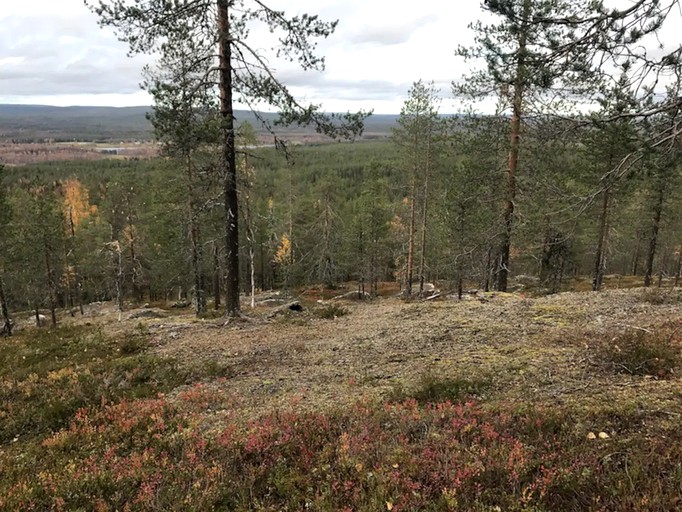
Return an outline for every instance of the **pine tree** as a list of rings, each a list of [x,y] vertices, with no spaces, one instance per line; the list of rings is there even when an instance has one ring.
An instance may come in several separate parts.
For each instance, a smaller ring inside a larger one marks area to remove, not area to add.
[[[409,219],[407,249],[404,278],[405,294],[407,298],[411,298],[414,279],[415,251],[417,228],[417,211],[421,205],[422,219],[420,249],[420,258],[418,269],[421,295],[423,291],[425,263],[427,209],[429,192],[429,179],[434,169],[434,164],[438,154],[438,146],[441,136],[441,124],[438,117],[437,102],[437,91],[432,84],[426,84],[421,80],[414,83],[408,93],[408,99],[404,102],[398,121],[398,127],[393,130],[392,139],[400,151],[401,163],[407,177],[407,199],[409,206]]]
[[[270,31],[277,34],[278,42],[274,56],[297,62],[304,70],[324,68],[324,59],[315,54],[316,38],[326,38],[334,32],[337,22],[323,22],[318,17],[305,14],[288,18],[284,12],[272,9],[259,0],[186,0],[179,2],[169,2],[165,0],[111,0],[99,2],[91,8],[99,15],[101,25],[116,27],[120,38],[128,43],[132,53],[159,53],[164,56],[185,40],[192,40],[196,54],[214,64],[206,70],[205,82],[218,84],[222,155],[221,164],[224,198],[226,289],[226,314],[230,317],[239,314],[239,212],[235,136],[234,101],[253,107],[262,102],[280,108],[279,122],[283,124],[313,124],[320,133],[335,136],[352,136],[361,132],[364,113],[327,116],[321,112],[318,105],[305,106],[296,101],[284,84],[276,78],[269,60],[260,51],[249,44],[249,30],[253,22],[264,23]]]
[[[674,143],[665,147],[654,148],[644,161],[644,167],[650,195],[649,204],[650,224],[649,228],[645,271],[644,286],[651,286],[654,269],[654,264],[659,244],[659,236],[667,203],[679,183],[680,168],[679,159],[682,153],[678,143]],[[652,124],[667,127],[674,127],[679,121],[679,112],[661,114],[645,124],[645,129],[650,129]]]
[[[469,61],[483,59],[486,67],[461,80],[454,88],[459,95],[479,99],[501,94],[508,97],[510,119],[508,161],[504,176],[505,188],[503,212],[503,226],[497,258],[496,287],[506,292],[510,268],[510,253],[515,220],[515,205],[525,117],[530,114],[547,115],[559,109],[564,115],[569,102],[581,96],[598,93],[604,80],[610,74],[612,64],[638,57],[633,49],[643,37],[659,29],[676,1],[661,6],[660,0],[640,0],[622,9],[609,8],[599,1],[585,0],[485,0],[483,7],[500,21],[486,26],[479,21],[470,26],[477,35],[472,48],[459,48],[457,53]]]
[[[196,315],[200,315],[206,311],[206,280],[204,272],[204,265],[201,214],[206,208],[200,192],[207,180],[208,170],[215,165],[215,153],[212,149],[219,141],[219,132],[211,84],[204,81],[211,65],[202,54],[200,45],[196,45],[193,39],[184,39],[164,52],[156,70],[147,69],[147,87],[154,99],[154,108],[148,116],[154,127],[157,140],[163,143],[164,154],[176,161],[183,171],[186,195],[188,233],[191,247],[191,265],[193,280],[193,301]]]
[[[0,229],[3,234],[3,242],[0,246],[0,312],[2,323],[0,330],[0,336],[12,336],[13,323],[10,317],[8,304],[3,280],[5,269],[5,262],[7,258],[8,247],[11,240],[11,230],[10,226],[11,214],[10,206],[7,201],[4,187],[2,184],[3,170],[4,166],[0,165]]]
[[[625,115],[637,111],[638,103],[629,87],[629,79],[624,73],[607,93],[600,99],[601,111],[593,115],[596,119],[609,116],[619,119],[608,123],[596,123],[596,129],[588,131],[585,147],[588,158],[592,165],[594,175],[599,178],[598,191],[591,196],[599,202],[597,239],[592,276],[592,289],[596,291],[601,289],[606,268],[609,238],[611,230],[610,217],[615,194],[624,177],[624,172],[614,172],[628,157],[636,147],[638,138],[633,120]]]

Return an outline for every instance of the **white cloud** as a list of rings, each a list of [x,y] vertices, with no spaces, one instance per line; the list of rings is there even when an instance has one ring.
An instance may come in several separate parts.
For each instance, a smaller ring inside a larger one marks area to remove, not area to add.
[[[423,26],[433,23],[438,19],[434,13],[416,20],[399,24],[389,24],[380,26],[366,25],[357,31],[350,39],[351,42],[359,44],[394,45],[408,42],[414,33],[416,31]]]
[[[419,79],[434,80],[445,98],[450,95],[450,82],[466,74],[465,64],[453,55],[457,45],[470,45],[474,37],[467,25],[483,15],[478,0],[420,0],[418,5],[402,0],[270,0],[268,4],[291,15],[307,12],[319,14],[322,19],[340,19],[336,33],[319,43],[319,52],[327,57],[325,73],[302,73],[294,65],[284,62],[270,61],[282,78],[302,100],[322,104],[326,110],[339,111],[374,108],[377,113],[398,113],[412,83]],[[127,58],[127,45],[118,41],[112,31],[98,27],[96,16],[85,7],[82,0],[2,0],[0,42],[0,102],[24,103],[130,105],[136,102],[147,104],[150,100],[139,88],[142,67],[150,59],[143,57]],[[676,47],[682,16],[675,12],[677,19],[663,31],[662,40],[668,42],[667,47]],[[266,51],[273,43],[266,30],[253,30],[253,45]]]

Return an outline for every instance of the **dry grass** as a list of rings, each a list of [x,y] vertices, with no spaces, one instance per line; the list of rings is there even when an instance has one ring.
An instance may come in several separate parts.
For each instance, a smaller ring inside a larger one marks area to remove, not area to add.
[[[491,400],[511,400],[591,409],[605,403],[635,404],[645,395],[653,408],[682,412],[678,403],[679,382],[675,378],[663,381],[641,377],[594,371],[595,349],[594,340],[630,330],[634,326],[649,328],[682,317],[676,304],[653,304],[642,299],[641,290],[613,290],[600,293],[568,293],[532,299],[510,294],[493,295],[489,302],[447,300],[424,303],[405,303],[391,297],[366,303],[346,302],[341,306],[348,314],[320,320],[313,312],[294,313],[285,319],[266,319],[271,307],[246,312],[252,320],[225,327],[221,321],[194,320],[188,313],[160,321],[146,320],[156,355],[177,359],[192,368],[216,361],[234,370],[226,383],[213,383],[235,392],[244,398],[242,405],[254,412],[264,412],[295,401],[302,407],[317,410],[366,397],[390,397],[397,388],[412,389],[427,376],[438,380],[491,378],[485,397]]]
[[[574,292],[529,299],[516,294],[491,294],[489,302],[449,300],[407,303],[386,297],[367,302],[336,301],[282,318],[267,319],[273,307],[243,308],[250,320],[225,326],[222,319],[196,319],[189,310],[168,310],[168,318],[128,320],[128,311],[119,323],[117,314],[109,304],[88,307],[87,318],[74,321],[101,325],[108,335],[147,329],[152,353],[160,357],[175,359],[190,370],[215,366],[214,374],[230,378],[209,385],[239,394],[244,413],[261,413],[296,402],[298,407],[317,410],[366,398],[394,397],[396,389],[413,390],[425,379],[442,380],[490,381],[483,396],[491,403],[501,400],[569,407],[587,411],[603,409],[604,404],[619,404],[625,409],[662,410],[681,415],[679,371],[664,379],[595,370],[598,358],[597,342],[635,329],[649,329],[682,319],[678,303],[653,304],[641,289],[620,289],[601,292]],[[316,309],[347,311],[345,315],[323,319],[316,317]]]

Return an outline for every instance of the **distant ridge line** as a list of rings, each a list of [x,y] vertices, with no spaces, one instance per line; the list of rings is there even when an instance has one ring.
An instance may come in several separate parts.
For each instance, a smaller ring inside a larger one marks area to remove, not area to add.
[[[152,110],[152,106],[132,106],[122,107],[100,106],[60,106],[33,104],[0,104],[0,141],[30,142],[47,140],[64,141],[97,141],[108,142],[130,140],[153,140],[152,126],[145,115]],[[398,115],[373,115],[365,122],[365,131],[367,138],[380,138],[389,134],[397,119]],[[250,122],[259,132],[260,124],[255,115],[247,110],[236,110],[235,115],[238,122]],[[313,128],[289,127],[277,127],[277,131],[283,133],[314,133]],[[271,123],[277,119],[278,113],[260,112],[261,116]]]

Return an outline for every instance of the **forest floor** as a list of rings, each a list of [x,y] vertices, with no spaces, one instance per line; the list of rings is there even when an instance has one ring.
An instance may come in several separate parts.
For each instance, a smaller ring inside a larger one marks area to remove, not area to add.
[[[174,360],[182,366],[221,377],[209,385],[238,397],[237,404],[248,417],[277,408],[290,408],[320,410],[365,399],[395,398],[446,381],[459,392],[482,400],[566,407],[579,411],[639,411],[666,421],[678,421],[682,415],[682,387],[678,375],[635,375],[637,367],[627,367],[607,357],[621,351],[618,344],[664,327],[675,339],[682,326],[682,310],[677,291],[633,289],[593,292],[570,292],[532,299],[521,294],[487,294],[484,301],[447,299],[424,302],[407,302],[391,297],[362,302],[343,300],[308,303],[303,312],[292,312],[272,317],[274,307],[243,308],[250,319],[225,326],[222,319],[195,319],[188,311],[156,310],[151,314],[162,318],[136,318],[138,310],[126,312],[122,322],[116,321],[114,312],[104,310],[89,318],[117,330],[141,329],[147,332],[152,354]],[[595,425],[590,428],[606,429],[609,425]],[[641,364],[650,356],[645,350]]]
[[[16,335],[0,341],[0,510],[91,510],[94,502],[99,510],[288,510],[409,511],[413,510],[538,511],[582,510],[630,512],[679,510],[682,500],[682,289],[634,288],[533,297],[519,293],[478,293],[460,301],[454,298],[407,302],[393,295],[365,301],[330,299],[329,294],[310,289],[299,298],[302,312],[276,305],[243,306],[248,317],[227,323],[220,317],[195,318],[190,309],[156,303],[118,313],[111,303],[86,305],[84,316],[61,317],[59,329],[34,328],[28,313],[17,315]]]

